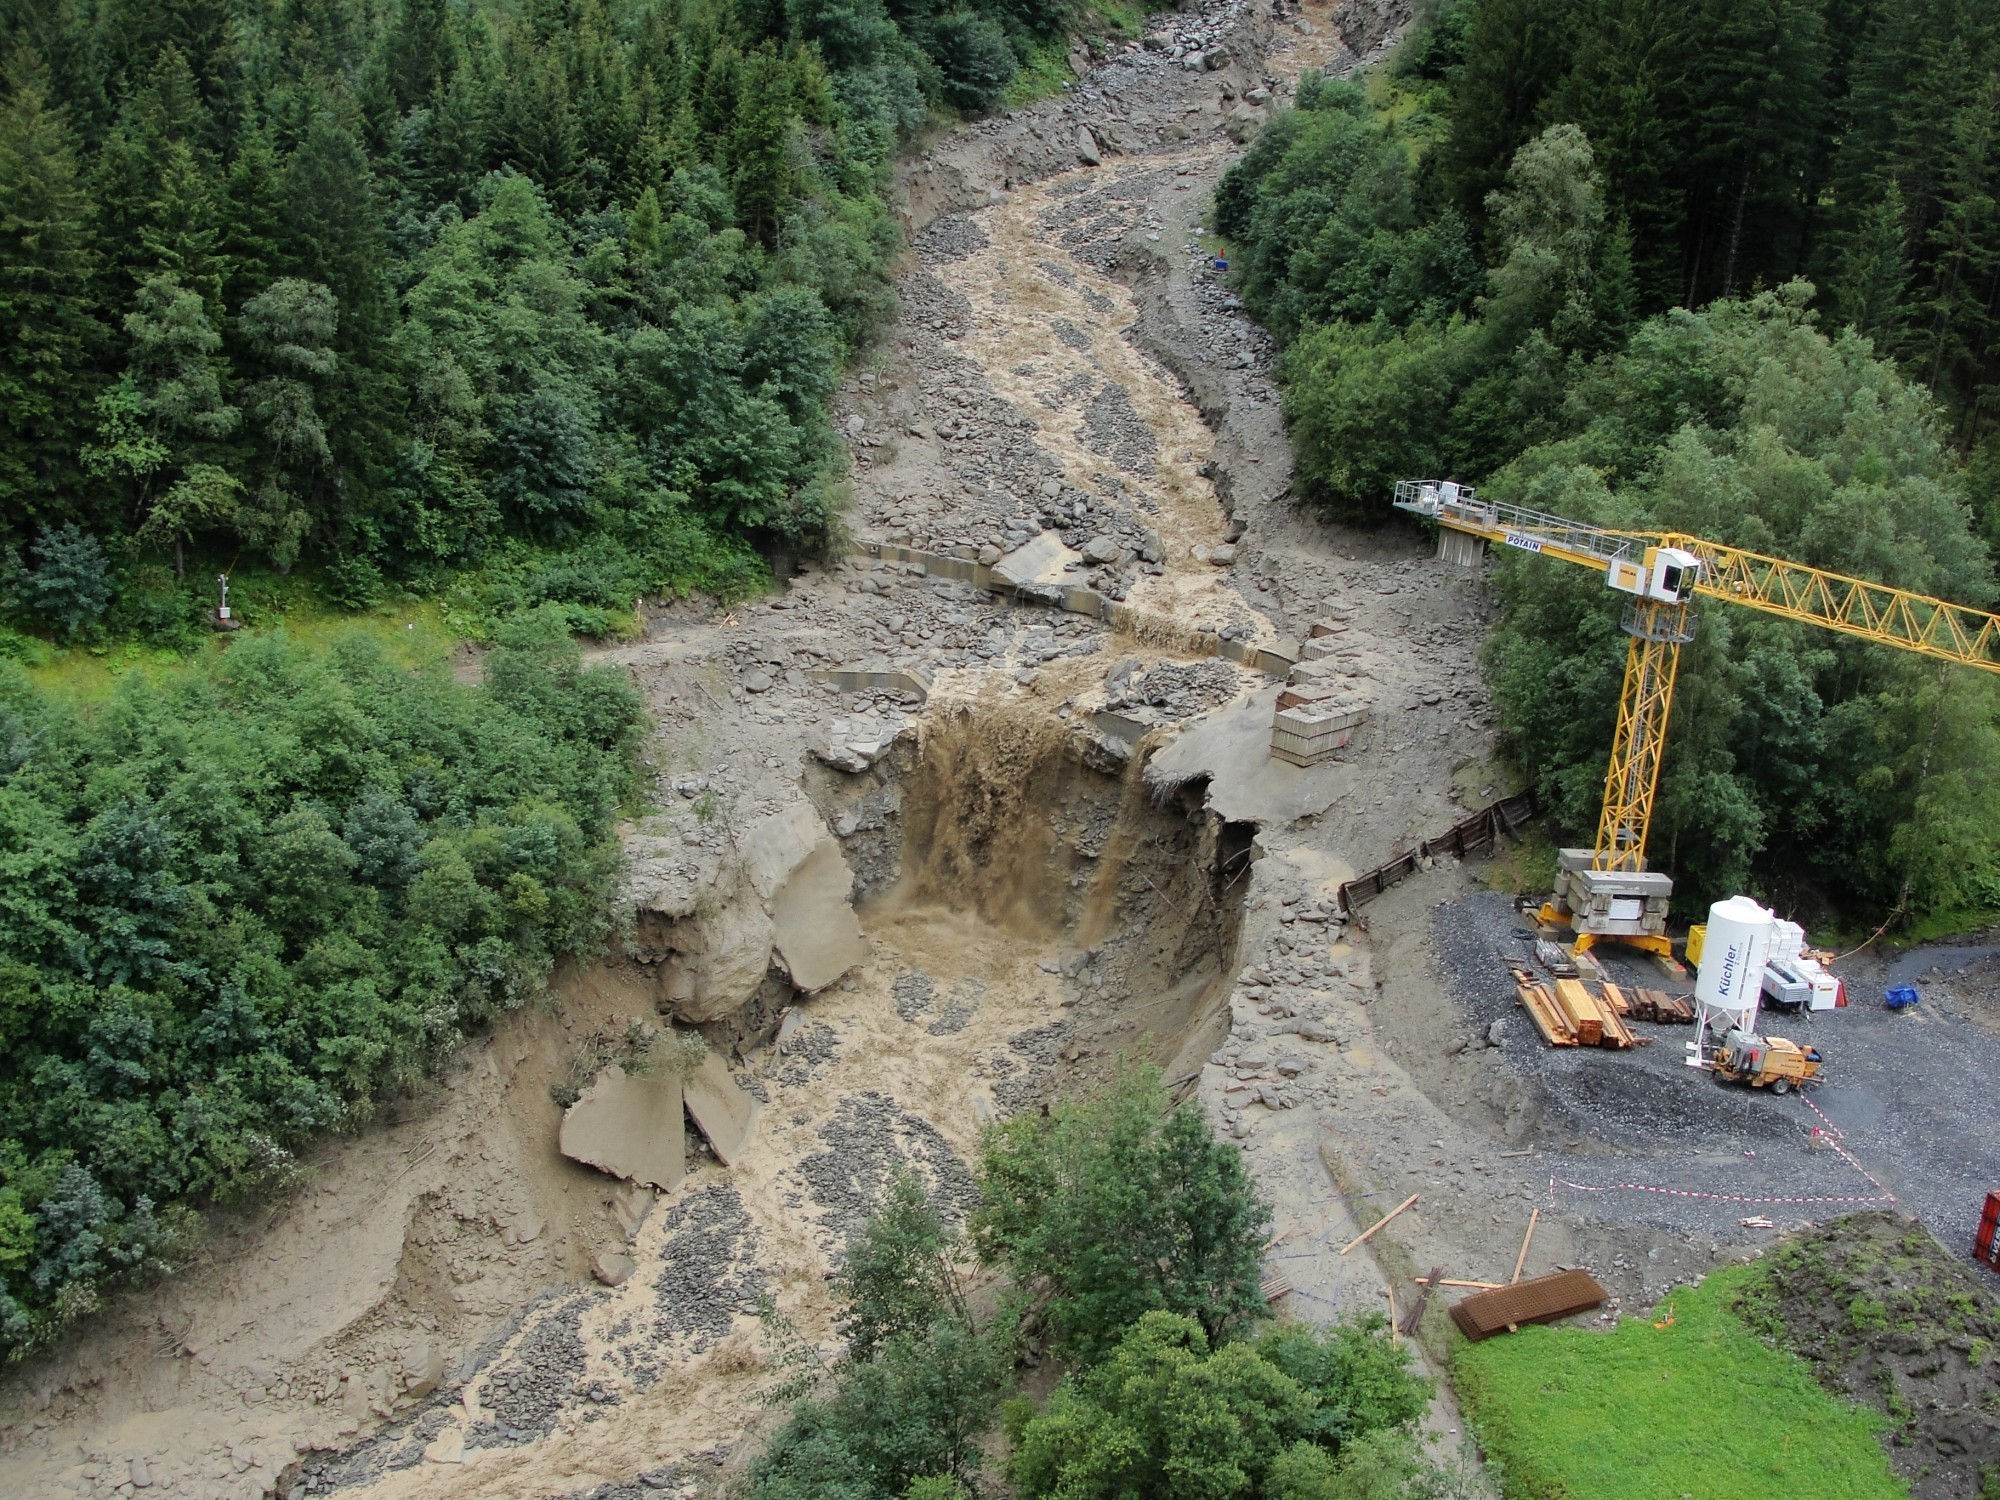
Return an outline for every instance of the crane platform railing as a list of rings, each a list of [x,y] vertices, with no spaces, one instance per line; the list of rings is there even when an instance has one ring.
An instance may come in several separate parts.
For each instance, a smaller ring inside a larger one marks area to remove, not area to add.
[[[1472,486],[1433,481],[1400,481],[1395,485],[1394,507],[1523,551],[1554,554],[1571,561],[1609,564],[1613,560],[1639,561],[1648,547],[1660,545],[1661,534],[1591,526],[1517,504],[1479,498]]]
[[[1665,546],[1685,550],[1700,560],[1695,593],[1873,642],[2000,674],[2000,614],[1677,532],[1626,530],[1588,525],[1527,507],[1481,498],[1472,486],[1429,480],[1397,482],[1394,507],[1490,542],[1589,566],[1641,560],[1648,548]]]

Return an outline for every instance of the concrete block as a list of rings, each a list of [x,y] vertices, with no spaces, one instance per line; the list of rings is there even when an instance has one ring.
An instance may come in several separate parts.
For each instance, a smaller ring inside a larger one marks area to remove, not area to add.
[[[852,876],[836,840],[821,826],[820,839],[772,898],[773,946],[797,988],[811,993],[832,983],[865,959],[867,949],[851,904]]]

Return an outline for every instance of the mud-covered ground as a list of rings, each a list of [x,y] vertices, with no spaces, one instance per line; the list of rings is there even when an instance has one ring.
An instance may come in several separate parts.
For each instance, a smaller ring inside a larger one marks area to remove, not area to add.
[[[1897,1214],[1878,1212],[1852,1217],[1799,1237],[1769,1260],[1767,1280],[1753,1288],[1741,1311],[1758,1331],[1808,1359],[1827,1388],[1883,1412],[1891,1423],[1887,1449],[1916,1500],[1955,1500],[1984,1493],[1989,1472],[2000,1465],[2000,1318],[1981,1275],[1941,1249],[1930,1235]]]
[[[1247,871],[1254,825],[1204,810],[1202,782],[1160,797],[1128,765],[1079,766],[1066,736],[1094,706],[1172,728],[1266,690],[1256,672],[1177,650],[1178,624],[1149,640],[865,557],[802,572],[782,595],[725,612],[658,610],[643,640],[602,653],[634,674],[655,710],[654,809],[627,832],[635,879],[702,881],[729,859],[735,831],[806,795],[840,836],[862,903],[870,961],[811,1005],[781,1048],[757,1006],[736,1030],[742,1080],[765,1099],[755,1158],[725,1170],[693,1141],[688,1181],[665,1199],[611,1182],[556,1156],[553,1136],[579,1057],[659,1020],[653,974],[620,958],[561,979],[550,1007],[511,1017],[384,1123],[317,1153],[299,1190],[244,1218],[168,1286],[136,1294],[7,1387],[0,1483],[18,1494],[581,1493],[606,1484],[680,1488],[734,1460],[766,1379],[754,1299],[769,1293],[809,1340],[829,1337],[825,1271],[891,1165],[914,1163],[944,1198],[957,1197],[983,1120],[1103,1076],[1121,1054],[1149,1052],[1186,1079],[1230,1032],[1229,981],[1249,900],[1272,923],[1278,904]],[[905,174],[912,247],[901,327],[846,393],[858,537],[976,556],[1047,530],[1080,553],[1079,577],[1144,620],[1208,624],[1223,638],[1273,639],[1338,606],[1394,699],[1379,744],[1449,766],[1453,716],[1432,679],[1470,675],[1463,649],[1444,672],[1425,643],[1463,615],[1472,585],[1428,576],[1385,605],[1362,541],[1317,544],[1298,569],[1259,552],[1259,535],[1294,536],[1264,342],[1206,268],[1199,234],[1216,174],[1300,70],[1349,57],[1322,6],[1277,23],[1231,3],[1176,17],[1047,105],[952,136]],[[1417,799],[1368,797],[1360,763],[1318,778],[1299,806],[1340,816],[1365,860],[1445,812],[1443,773]],[[1039,860],[1054,889],[1016,900],[961,877],[925,884],[903,845],[918,822],[930,846],[960,839],[958,870]],[[1309,1139],[1297,1185],[1272,1178],[1289,1234],[1324,1236],[1346,1220]],[[1293,1279],[1326,1312],[1384,1295],[1370,1260],[1360,1255]],[[929,690],[839,689],[827,671],[915,668]],[[852,742],[899,747],[861,777],[828,769],[816,751]],[[947,763],[977,769],[954,786],[924,767],[969,722],[981,727]],[[1344,862],[1286,851],[1320,898]],[[1279,1136],[1233,1108],[1227,1124],[1256,1152]],[[1310,1070],[1283,1094],[1302,1123],[1318,1083]],[[620,1287],[592,1277],[609,1254],[632,1263]]]

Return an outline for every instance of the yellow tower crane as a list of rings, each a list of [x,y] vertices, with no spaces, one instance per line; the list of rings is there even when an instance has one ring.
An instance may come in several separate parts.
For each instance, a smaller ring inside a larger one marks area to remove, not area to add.
[[[1692,600],[1713,598],[1954,663],[2000,674],[2000,615],[1681,534],[1602,528],[1477,496],[1473,488],[1448,481],[1404,481],[1397,484],[1393,505],[1439,525],[1439,556],[1462,565],[1477,565],[1493,542],[1602,572],[1609,587],[1632,597],[1623,620],[1628,639],[1627,663],[1594,849],[1561,850],[1557,892],[1543,915],[1574,927],[1579,951],[1609,938],[1665,956],[1671,954],[1665,929],[1672,880],[1646,868],[1646,849],[1681,648],[1692,636]]]

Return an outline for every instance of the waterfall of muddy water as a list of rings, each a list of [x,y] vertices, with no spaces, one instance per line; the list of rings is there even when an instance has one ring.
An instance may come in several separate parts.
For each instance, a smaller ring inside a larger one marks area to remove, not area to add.
[[[588,1489],[596,1479],[650,1473],[670,1485],[675,1466],[738,1443],[775,1375],[753,1309],[768,1296],[805,1340],[831,1354],[837,1342],[829,1275],[897,1167],[913,1169],[947,1211],[961,1214],[975,1198],[970,1169],[984,1125],[1063,1091],[1092,1088],[1120,1054],[1170,1061],[1216,1002],[1236,932],[1214,878],[1232,832],[1202,810],[1199,790],[1162,806],[1146,793],[1137,763],[1116,779],[1084,767],[1066,748],[1072,727],[1037,705],[991,693],[931,707],[903,788],[903,878],[861,913],[871,955],[852,977],[804,1006],[805,1023],[784,1046],[754,1053],[745,1079],[765,1097],[753,1146],[728,1169],[706,1162],[651,1210],[626,1249],[636,1270],[622,1287],[563,1290],[534,1308],[453,1401],[317,1472],[347,1493],[381,1496],[540,1496]],[[469,1458],[458,1466],[418,1460],[453,1427]]]

